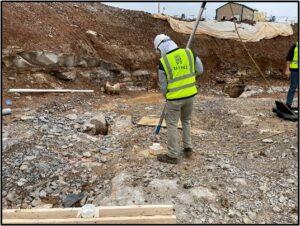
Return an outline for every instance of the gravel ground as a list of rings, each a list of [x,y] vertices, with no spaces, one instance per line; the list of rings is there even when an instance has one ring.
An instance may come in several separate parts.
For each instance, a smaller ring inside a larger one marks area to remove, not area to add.
[[[166,131],[165,127],[157,137],[153,135],[154,127],[136,125],[142,116],[159,116],[163,103],[160,94],[153,92],[127,92],[119,96],[71,94],[49,94],[47,102],[37,102],[31,105],[27,102],[28,96],[22,96],[18,99],[20,106],[14,110],[12,115],[3,117],[2,148],[2,208],[41,208],[79,206],[89,203],[100,205],[159,204],[174,204],[177,223],[248,224],[296,224],[298,220],[298,123],[282,120],[272,113],[274,98],[268,96],[257,98],[229,98],[224,96],[198,95],[195,100],[192,122],[192,135],[194,147],[194,154],[190,160],[182,157],[178,165],[163,164],[157,161],[154,153],[149,151],[153,142],[159,142],[166,152]],[[84,125],[97,114],[104,117],[108,127],[108,135],[90,135],[83,131]]]

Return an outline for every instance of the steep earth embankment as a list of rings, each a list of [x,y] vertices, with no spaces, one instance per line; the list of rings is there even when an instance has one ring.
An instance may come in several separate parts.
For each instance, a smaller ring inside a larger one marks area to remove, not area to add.
[[[169,35],[181,46],[185,46],[189,36],[174,32],[166,21],[154,18],[148,13],[118,9],[99,3],[3,3],[3,50],[15,45],[26,52],[38,51],[42,50],[68,54],[77,54],[75,56],[92,57],[116,64],[130,73],[139,70],[148,70],[153,74],[148,77],[154,81],[150,86],[155,87],[155,74],[157,66],[158,56],[153,47],[153,38],[160,33],[165,33]],[[228,79],[236,77],[239,71],[246,70],[246,81],[251,84],[262,80],[239,42],[231,40],[221,40],[204,35],[198,36],[193,40],[192,47],[204,62],[205,72],[201,79],[202,83],[208,85],[214,85]],[[285,57],[290,45],[297,39],[298,29],[297,24],[294,28],[294,35],[289,37],[279,37],[269,40],[263,40],[259,42],[246,44],[251,54],[268,77],[280,83],[281,75],[285,65]],[[95,31],[96,35],[88,34],[88,30]]]

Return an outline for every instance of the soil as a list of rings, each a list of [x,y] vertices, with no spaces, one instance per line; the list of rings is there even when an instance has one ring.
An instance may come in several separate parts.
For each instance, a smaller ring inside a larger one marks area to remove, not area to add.
[[[269,94],[265,92],[248,98],[230,98],[223,93],[220,79],[234,79],[239,71],[246,70],[246,85],[266,86],[239,42],[228,40],[222,40],[203,35],[195,37],[192,47],[204,63],[205,72],[200,79],[201,89],[195,99],[192,120],[193,155],[191,159],[180,158],[179,164],[173,165],[158,162],[154,153],[149,151],[149,146],[158,141],[164,153],[167,149],[167,131],[164,127],[158,136],[154,136],[154,127],[140,126],[136,123],[144,116],[159,117],[164,101],[156,86],[145,91],[121,90],[120,95],[106,95],[98,84],[82,77],[66,82],[50,75],[43,69],[36,71],[3,67],[2,82],[2,106],[6,108],[5,99],[12,98],[12,115],[2,116],[2,208],[42,208],[46,204],[56,207],[64,207],[64,198],[71,194],[84,194],[84,198],[73,206],[81,206],[88,202],[98,205],[173,204],[178,223],[223,224],[296,224],[298,220],[298,122],[283,121],[273,113],[274,101],[279,97],[284,101],[286,93]],[[4,2],[2,6],[2,26],[3,50],[15,45],[28,52],[43,50],[97,57],[122,66],[129,71],[145,69],[156,73],[158,57],[153,48],[153,38],[160,33],[167,33],[180,45],[184,46],[188,39],[187,35],[179,34],[172,31],[167,22],[154,18],[148,13],[118,9],[98,3],[54,3]],[[282,74],[285,66],[285,57],[290,45],[297,39],[298,25],[294,25],[294,36],[280,37],[255,43],[245,43],[263,71],[273,86],[287,86],[288,82]],[[81,125],[97,114],[104,114],[110,131],[106,136],[97,135],[89,136],[79,130]],[[9,88],[40,88],[94,89],[95,93],[38,94],[8,93]],[[87,29],[97,32],[97,38],[86,34]],[[69,114],[75,114],[78,119],[68,119]],[[130,117],[130,123],[121,117]],[[45,73],[38,77],[35,72]],[[89,152],[90,157],[86,157],[85,152]],[[180,129],[178,135],[183,135]]]

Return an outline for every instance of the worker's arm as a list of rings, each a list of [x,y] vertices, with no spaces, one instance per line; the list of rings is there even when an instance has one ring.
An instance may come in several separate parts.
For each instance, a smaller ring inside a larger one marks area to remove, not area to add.
[[[196,76],[197,78],[200,74],[204,73],[202,72],[204,71],[202,62],[199,57],[196,56],[195,62]]]
[[[158,73],[159,81],[159,86],[162,93],[164,97],[166,97],[167,89],[167,84],[166,75],[164,71],[164,70],[159,69]]]
[[[196,78],[198,78],[200,74],[202,74],[204,70],[203,67],[202,61],[200,59],[193,51],[192,49],[193,57],[194,55],[195,68]]]
[[[289,79],[291,72],[289,66],[291,63],[291,61],[287,61],[286,63],[286,67],[285,74]]]

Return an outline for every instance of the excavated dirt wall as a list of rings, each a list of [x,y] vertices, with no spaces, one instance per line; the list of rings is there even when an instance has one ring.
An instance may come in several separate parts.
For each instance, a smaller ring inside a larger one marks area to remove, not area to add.
[[[3,3],[3,28],[2,33],[4,50],[13,46],[19,48],[25,52],[40,51],[42,50],[64,54],[73,54],[83,57],[90,57],[103,60],[119,66],[130,73],[139,70],[147,70],[150,75],[146,78],[151,80],[147,87],[155,87],[156,81],[155,75],[159,57],[155,52],[153,46],[153,38],[160,33],[167,33],[179,46],[185,46],[189,36],[174,32],[166,21],[154,18],[148,13],[118,9],[99,3],[24,3]],[[240,77],[240,72],[244,70],[247,84],[263,81],[240,43],[232,40],[223,40],[201,35],[194,38],[192,48],[200,57],[204,63],[205,71],[201,78],[201,83],[208,86],[213,86],[232,78]],[[280,83],[285,65],[285,57],[291,44],[297,40],[298,26],[294,25],[294,35],[289,37],[279,37],[269,40],[265,40],[255,43],[246,43],[247,47],[252,55],[268,78],[273,79],[272,83]],[[5,76],[14,72],[4,73]],[[139,82],[135,85],[143,85]],[[3,72],[7,72],[5,67]]]

